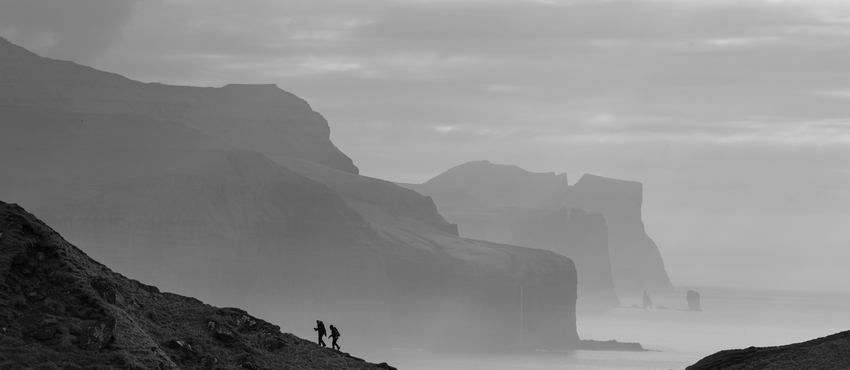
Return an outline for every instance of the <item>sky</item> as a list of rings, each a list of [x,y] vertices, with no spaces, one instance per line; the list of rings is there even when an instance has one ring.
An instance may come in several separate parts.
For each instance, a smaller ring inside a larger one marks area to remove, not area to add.
[[[841,0],[273,0],[5,0],[0,3],[0,35],[43,56],[73,61],[147,82],[216,87],[231,83],[272,83],[303,98],[329,121],[332,141],[354,161],[364,175],[400,182],[419,183],[465,161],[486,159],[496,163],[513,164],[535,172],[566,172],[573,183],[585,172],[644,183],[644,220],[649,234],[657,241],[675,285],[714,285],[850,291],[850,274],[840,261],[850,260],[850,17],[850,2]]]

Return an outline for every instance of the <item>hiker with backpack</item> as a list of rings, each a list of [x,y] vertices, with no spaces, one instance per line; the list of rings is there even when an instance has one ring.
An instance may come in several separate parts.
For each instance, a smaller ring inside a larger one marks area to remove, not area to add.
[[[323,347],[327,347],[323,340],[323,338],[326,334],[326,330],[322,321],[318,320],[317,321],[317,327],[313,329],[315,330],[313,331],[317,331],[318,337],[318,344]]]
[[[339,345],[337,344],[337,340],[340,336],[340,334],[336,327],[333,326],[335,325],[330,325],[330,328],[331,332],[330,336],[332,339],[332,348],[336,350],[340,349]]]

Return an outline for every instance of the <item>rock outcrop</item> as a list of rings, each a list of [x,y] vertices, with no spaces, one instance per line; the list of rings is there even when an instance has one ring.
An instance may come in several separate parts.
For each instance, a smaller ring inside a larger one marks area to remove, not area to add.
[[[79,369],[193,369],[226,368],[261,369],[284,368],[338,369],[386,369],[392,367],[368,363],[344,353],[320,348],[316,344],[282,332],[278,327],[236,308],[217,308],[192,298],[161,292],[155,287],[128,279],[93,260],[43,223],[17,205],[0,202],[0,321],[0,369],[58,368]]]
[[[688,309],[691,311],[701,311],[700,294],[697,292],[692,290],[688,290],[686,294],[686,298],[688,305]]]
[[[835,370],[847,369],[850,364],[850,330],[805,342],[775,347],[751,347],[743,349],[721,351],[709,356],[686,368],[686,370],[726,370],[749,369],[780,370],[815,369]]]
[[[312,334],[307,324],[319,317],[343,327],[346,338],[358,338],[358,342],[398,343],[408,339],[415,348],[442,346],[461,348],[470,346],[575,348],[578,339],[575,328],[576,271],[572,260],[555,253],[459,238],[456,227],[441,217],[431,199],[387,182],[360,176],[327,138],[327,123],[304,102],[274,87],[231,86],[219,89],[144,84],[67,62],[45,59],[2,41],[0,48],[0,120],[4,142],[0,147],[0,173],[8,174],[0,184],[1,199],[23,203],[94,258],[131,277],[219,305],[243,307],[303,336]],[[100,280],[88,284],[103,301],[120,300],[121,291]],[[223,328],[214,332],[217,340],[240,339],[240,331]],[[176,347],[193,357],[194,352],[178,343]]]
[[[637,182],[610,179],[593,175],[585,175],[573,186],[568,185],[566,174],[544,173],[532,173],[515,166],[493,164],[487,161],[476,161],[457,166],[419,185],[404,185],[423,194],[432,196],[449,222],[458,224],[461,235],[476,238],[549,249],[576,259],[581,282],[588,281],[596,291],[607,289],[609,278],[599,276],[582,278],[585,263],[580,254],[573,251],[575,245],[565,246],[561,242],[540,244],[535,241],[555,230],[539,229],[521,236],[509,226],[523,222],[517,219],[507,223],[503,214],[516,213],[515,209],[546,210],[554,214],[567,211],[551,211],[559,208],[578,209],[603,215],[608,232],[605,251],[597,247],[597,263],[604,258],[611,261],[603,268],[600,263],[591,264],[586,271],[611,271],[613,283],[622,296],[639,296],[644,289],[661,293],[672,293],[672,286],[664,268],[663,261],[657,247],[645,231],[641,217],[642,185]],[[468,206],[458,206],[454,201],[466,199],[457,195],[462,194],[481,203],[484,207],[476,207],[471,201],[463,200]],[[589,240],[586,235],[556,238],[560,240],[580,239]]]

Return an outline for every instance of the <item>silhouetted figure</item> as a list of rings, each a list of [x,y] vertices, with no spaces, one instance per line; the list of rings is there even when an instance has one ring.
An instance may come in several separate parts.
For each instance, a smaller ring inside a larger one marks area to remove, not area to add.
[[[322,321],[318,320],[317,321],[317,327],[313,329],[315,330],[313,331],[317,331],[318,337],[318,344],[323,347],[327,347],[323,340],[323,338],[326,334],[326,330],[324,325]]]
[[[647,308],[652,309],[652,303],[650,298],[646,290],[645,290],[643,294],[643,308],[645,309]]]
[[[337,340],[340,336],[340,335],[337,329],[332,323],[329,327],[331,332],[330,336],[332,339],[332,348],[336,350],[340,349],[339,345],[337,344]]]

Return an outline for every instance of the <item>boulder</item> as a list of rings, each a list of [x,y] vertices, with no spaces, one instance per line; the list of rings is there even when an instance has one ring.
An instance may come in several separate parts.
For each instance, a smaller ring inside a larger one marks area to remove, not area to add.
[[[113,283],[106,279],[101,277],[97,277],[92,279],[90,283],[91,287],[97,291],[100,296],[110,304],[115,304],[116,300],[116,290]]]
[[[233,331],[226,327],[222,325],[217,325],[213,330],[213,337],[223,342],[235,342],[237,339],[237,335]]]
[[[109,345],[114,338],[114,332],[116,324],[116,319],[110,316],[106,318],[86,325],[82,327],[81,333],[78,339],[78,345],[81,349],[92,350],[97,350],[102,349]]]
[[[48,340],[54,338],[59,330],[59,323],[54,320],[41,320],[34,325],[27,331],[27,335],[37,340],[42,341]]]

